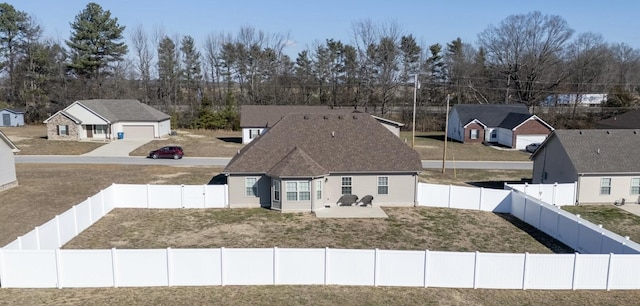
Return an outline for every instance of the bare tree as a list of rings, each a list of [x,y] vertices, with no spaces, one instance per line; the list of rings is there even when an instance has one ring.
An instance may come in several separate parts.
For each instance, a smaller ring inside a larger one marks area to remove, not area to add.
[[[506,87],[513,86],[515,98],[507,97],[507,101],[514,100],[532,106],[550,91],[554,89],[567,74],[560,70],[554,71],[562,63],[565,46],[573,33],[564,19],[556,15],[543,15],[538,11],[522,15],[510,15],[497,26],[491,25],[478,35],[479,45],[487,51],[487,61],[491,68],[502,73],[505,77]]]
[[[151,93],[150,82],[151,84],[151,71],[152,61],[154,56],[152,52],[151,53],[149,38],[142,25],[139,25],[133,29],[131,36],[132,45],[137,58],[136,67],[141,85],[142,93],[142,97],[141,99],[143,103],[149,104]]]
[[[568,66],[569,74],[567,87],[571,93],[577,95],[573,107],[572,116],[575,116],[577,107],[581,100],[584,94],[597,91],[601,92],[605,89],[599,85],[603,83],[603,76],[606,68],[608,52],[606,44],[601,35],[588,32],[579,35],[568,47]]]

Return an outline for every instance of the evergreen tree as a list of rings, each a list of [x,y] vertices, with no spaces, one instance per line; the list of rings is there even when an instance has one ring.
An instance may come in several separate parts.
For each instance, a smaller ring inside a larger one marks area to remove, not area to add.
[[[200,87],[200,83],[202,79],[202,71],[200,59],[200,53],[197,51],[194,40],[191,36],[185,36],[181,42],[181,50],[183,59],[182,64],[183,69],[182,70],[181,76],[184,86],[186,87],[187,99],[191,107],[191,111],[194,112],[196,104],[194,100],[200,100],[199,94],[201,89]]]
[[[7,72],[9,79],[8,91],[6,96],[9,101],[13,100],[14,96],[13,88],[15,87],[15,75],[14,71],[16,67],[19,52],[22,41],[31,29],[29,16],[24,12],[16,10],[11,4],[5,3],[0,3],[0,69]],[[39,26],[37,30],[39,31]]]
[[[114,17],[112,18],[109,10],[103,10],[101,6],[95,3],[90,3],[75,17],[75,21],[71,24],[72,32],[70,39],[66,43],[72,53],[72,61],[69,66],[76,75],[81,76],[89,80],[93,79],[99,83],[96,84],[99,89],[101,80],[111,72],[110,64],[121,61],[127,52],[127,46],[123,41],[123,33],[125,26],[118,25],[118,19]],[[98,89],[97,95],[101,94]]]
[[[157,65],[159,82],[159,97],[161,101],[163,101],[166,107],[176,103],[177,97],[177,84],[179,73],[179,65],[177,52],[175,43],[168,37],[164,37],[161,41],[158,48],[158,61]]]

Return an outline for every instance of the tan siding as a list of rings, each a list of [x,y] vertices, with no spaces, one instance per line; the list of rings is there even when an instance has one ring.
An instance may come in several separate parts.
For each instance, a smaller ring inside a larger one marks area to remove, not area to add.
[[[270,207],[271,185],[270,178],[266,176],[246,176],[232,175],[228,177],[229,203],[230,208],[253,207]],[[245,177],[255,177],[259,178],[258,183],[258,189],[259,197],[245,196]]]
[[[377,206],[413,206],[415,203],[415,176],[411,175],[400,175],[396,174],[394,175],[331,175],[324,187],[325,199],[326,203],[335,206],[337,201],[341,196],[341,180],[342,176],[352,176],[352,193],[361,198],[368,194],[374,196],[373,204]],[[377,192],[377,178],[380,176],[387,176],[389,179],[389,194],[380,196]]]
[[[637,203],[640,195],[631,195],[631,179],[640,177],[640,174],[635,176],[583,176],[579,178],[578,197],[578,203],[612,203],[616,200],[623,198],[630,203]],[[601,187],[601,178],[611,178],[611,193],[608,195],[600,195]]]

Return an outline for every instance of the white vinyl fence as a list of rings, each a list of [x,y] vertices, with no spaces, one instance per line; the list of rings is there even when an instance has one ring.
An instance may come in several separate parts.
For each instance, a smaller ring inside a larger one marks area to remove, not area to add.
[[[0,285],[5,288],[54,288],[101,287],[246,285],[345,285],[512,289],[640,289],[640,245],[517,190],[495,190],[469,187],[447,186],[420,183],[418,187],[418,205],[510,213],[580,252],[594,254],[499,254],[495,253],[388,250],[318,249],[170,249],[60,250],[61,246],[113,209],[119,207],[162,208],[191,208],[228,207],[226,186],[185,186],[113,185],[11,243],[0,250]]]
[[[98,287],[254,285],[351,285],[507,289],[602,289],[640,289],[640,256],[617,254],[585,255],[579,254],[502,254],[496,253],[338,249],[337,249],[219,249],[77,250],[40,250],[28,251],[0,250],[2,262],[0,277],[4,288],[53,288]]]
[[[511,184],[505,183],[504,188],[506,190],[510,190],[514,189],[529,195],[546,203],[558,206],[571,205],[575,205],[577,198],[577,183],[566,183],[560,184],[556,183],[552,184]]]

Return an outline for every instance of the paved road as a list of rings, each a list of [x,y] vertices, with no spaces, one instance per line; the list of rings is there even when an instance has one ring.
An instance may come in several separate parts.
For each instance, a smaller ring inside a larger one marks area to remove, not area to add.
[[[85,156],[65,156],[43,155],[38,156],[34,155],[16,155],[16,163],[54,164],[58,163],[65,164],[119,164],[142,165],[159,165],[182,166],[224,166],[229,162],[230,158],[224,158],[186,157],[180,160],[164,159],[155,160],[142,157],[107,157]],[[488,161],[449,161],[445,164],[447,169],[497,169],[520,170],[528,170],[532,169],[532,162]],[[440,169],[442,166],[442,161],[434,160],[422,160],[423,167],[427,169]]]

